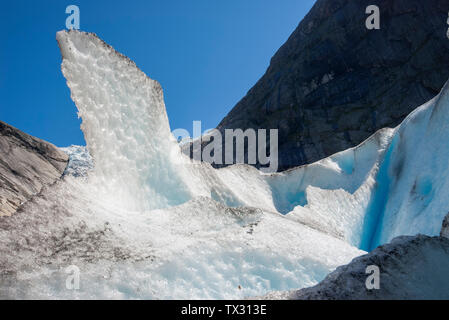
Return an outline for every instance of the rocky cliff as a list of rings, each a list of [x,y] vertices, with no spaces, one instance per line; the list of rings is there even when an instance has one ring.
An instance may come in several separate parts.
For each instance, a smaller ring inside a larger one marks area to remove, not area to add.
[[[40,191],[44,185],[48,185],[52,183],[61,176],[67,164],[68,157],[65,153],[61,151],[52,144],[31,136],[1,121],[0,122],[0,216],[13,214],[21,204]]]
[[[273,57],[265,74],[247,94],[218,125],[218,129],[253,128],[279,129],[279,170],[312,162],[358,144],[378,129],[397,126],[408,113],[437,94],[449,76],[449,40],[446,35],[448,28],[447,21],[449,6],[448,0],[318,0],[314,6],[287,41]],[[368,16],[365,12],[368,5],[377,5],[380,10],[380,30],[368,30],[364,24]]]

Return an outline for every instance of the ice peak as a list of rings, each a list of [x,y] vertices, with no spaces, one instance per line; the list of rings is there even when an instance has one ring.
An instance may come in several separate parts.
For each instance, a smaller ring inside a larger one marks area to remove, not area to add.
[[[128,208],[139,209],[151,209],[181,203],[190,199],[176,169],[171,157],[174,153],[179,153],[179,148],[171,137],[170,129],[163,98],[162,88],[158,82],[150,79],[127,57],[119,53],[92,33],[71,30],[58,32],[56,36],[63,56],[62,71],[71,90],[71,96],[77,107],[82,121],[81,125],[89,151],[95,162],[93,179],[97,181],[100,189],[105,189],[103,194],[114,194],[112,201],[118,200]],[[169,189],[168,193],[162,185]]]

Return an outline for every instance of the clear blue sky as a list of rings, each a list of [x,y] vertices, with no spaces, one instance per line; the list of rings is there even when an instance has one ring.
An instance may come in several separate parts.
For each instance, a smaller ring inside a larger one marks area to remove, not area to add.
[[[75,109],[60,69],[61,58],[55,37],[57,31],[65,28],[66,13],[65,8],[71,4],[79,5],[81,15],[81,30],[94,32],[120,52],[131,58],[148,76],[160,82],[164,90],[165,100],[172,130],[178,128],[184,128],[192,132],[192,120],[202,120],[203,130],[215,127],[220,121],[257,81],[264,73],[272,56],[285,41],[314,3],[314,0],[169,0],[165,1],[145,0],[109,1],[16,0],[2,2],[0,6],[0,119],[28,133],[61,146],[85,143]]]

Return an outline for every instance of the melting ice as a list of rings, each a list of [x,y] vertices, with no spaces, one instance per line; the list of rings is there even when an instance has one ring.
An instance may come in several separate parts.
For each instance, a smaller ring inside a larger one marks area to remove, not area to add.
[[[135,64],[91,33],[61,31],[56,34],[63,58],[62,70],[82,120],[82,128],[89,152],[83,147],[67,148],[71,161],[63,179],[30,201],[14,216],[0,219],[1,286],[0,296],[15,298],[238,298],[265,294],[269,291],[297,289],[315,284],[337,267],[398,235],[422,233],[436,236],[449,206],[449,181],[447,171],[449,147],[446,142],[449,131],[449,88],[445,86],[439,96],[416,110],[397,129],[382,129],[360,145],[309,165],[274,174],[265,174],[248,165],[236,165],[218,170],[184,156],[171,134],[160,85],[146,76]],[[80,270],[80,290],[66,289],[66,267],[76,265]]]

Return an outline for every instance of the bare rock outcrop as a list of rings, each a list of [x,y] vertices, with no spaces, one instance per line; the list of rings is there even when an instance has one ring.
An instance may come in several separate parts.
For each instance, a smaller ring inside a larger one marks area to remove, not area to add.
[[[449,42],[446,35],[448,28],[447,22],[449,0],[318,0],[287,41],[273,57],[265,74],[221,122],[217,127],[222,133],[226,129],[279,129],[279,171],[300,165],[311,163],[335,153],[357,145],[379,129],[398,125],[410,112],[435,96],[440,90],[449,76]],[[380,30],[368,30],[364,24],[368,16],[365,12],[368,5],[378,5],[380,12]]]
[[[43,186],[51,184],[61,177],[67,165],[68,157],[65,153],[53,145],[40,139],[31,136],[1,121],[0,122],[0,216],[10,215],[14,213],[21,204],[28,200],[34,195],[40,192]]]

